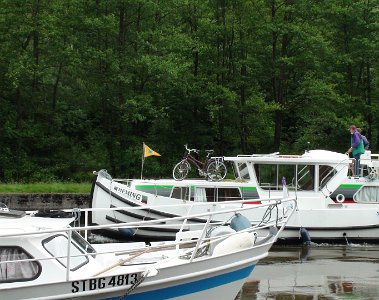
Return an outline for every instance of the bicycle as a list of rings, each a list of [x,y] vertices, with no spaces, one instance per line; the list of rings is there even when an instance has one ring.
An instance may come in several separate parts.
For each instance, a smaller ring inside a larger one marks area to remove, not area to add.
[[[226,165],[224,163],[222,158],[209,158],[214,151],[212,150],[204,150],[207,154],[204,161],[200,161],[191,155],[192,152],[198,154],[200,151],[196,149],[189,149],[186,143],[184,146],[186,150],[184,157],[180,162],[176,164],[173,170],[173,175],[174,179],[179,181],[185,179],[191,169],[191,163],[197,168],[199,175],[204,177],[208,180],[215,181],[220,181],[224,179],[226,175],[227,171]]]

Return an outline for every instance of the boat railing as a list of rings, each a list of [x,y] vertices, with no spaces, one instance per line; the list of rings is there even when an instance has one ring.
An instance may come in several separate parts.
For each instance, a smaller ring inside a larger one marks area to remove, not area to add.
[[[279,154],[279,152],[272,152],[274,153],[264,154],[252,154],[248,155],[242,154],[237,155],[237,157],[248,157],[246,158],[251,157],[269,157],[278,156]]]
[[[16,232],[0,234],[0,238],[36,236],[61,233],[65,233],[68,239],[67,244],[66,255],[34,258],[16,260],[0,261],[0,264],[40,261],[61,259],[66,261],[66,273],[65,275],[66,281],[70,281],[70,267],[71,259],[77,257],[86,257],[101,254],[114,253],[115,255],[128,254],[123,251],[85,252],[73,255],[71,251],[72,246],[72,232],[86,232],[90,230],[113,228],[137,228],[149,227],[154,224],[158,227],[164,225],[162,223],[170,221],[182,221],[183,223],[192,218],[206,218],[207,220],[198,239],[194,241],[176,240],[168,245],[177,249],[180,245],[196,243],[195,247],[190,256],[190,263],[196,256],[197,250],[207,244],[212,243],[212,239],[218,239],[225,238],[234,234],[229,234],[212,238],[206,235],[209,226],[228,224],[228,221],[220,221],[216,223],[212,222],[213,217],[222,214],[231,214],[232,217],[237,213],[242,213],[245,211],[263,208],[266,208],[266,212],[263,216],[259,223],[253,225],[244,231],[255,232],[266,228],[279,227],[276,234],[276,238],[284,228],[285,225],[296,209],[297,205],[295,197],[282,199],[260,199],[261,204],[253,205],[243,205],[248,203],[248,200],[234,201],[230,201],[236,204],[241,204],[237,207],[214,211],[210,211],[182,216],[153,220],[113,224],[97,225],[88,225],[88,217],[86,218],[84,226],[77,226],[55,229],[46,229],[24,232]],[[136,207],[120,207],[118,208],[101,208],[81,209],[87,214],[92,211],[111,210],[120,210],[125,209],[127,210],[136,209]],[[275,218],[271,218],[272,214],[272,210],[276,210]],[[263,220],[269,215],[270,220]],[[137,208],[139,209],[147,208],[147,206],[142,207]],[[199,202],[197,205],[206,205]],[[96,276],[101,273],[97,273],[92,276]],[[73,210],[64,210],[68,212]],[[136,251],[135,248],[130,251]],[[142,250],[145,251],[146,247]]]
[[[319,189],[321,192],[324,187],[330,192],[327,186],[330,181],[331,178],[330,175],[333,177],[343,171],[345,169],[340,165],[345,165],[348,163],[350,163],[350,160],[348,156],[344,159],[339,162],[324,176],[320,182],[319,187]]]
[[[301,180],[307,176],[310,172],[310,171],[307,165],[305,166],[299,171],[297,176],[298,178],[297,182],[301,182]],[[300,175],[300,179],[299,177]]]

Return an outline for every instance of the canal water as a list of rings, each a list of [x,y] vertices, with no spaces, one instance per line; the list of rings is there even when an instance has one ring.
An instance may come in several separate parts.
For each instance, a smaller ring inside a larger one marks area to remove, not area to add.
[[[347,300],[379,300],[379,245],[357,244],[341,245],[313,244],[309,246],[273,246],[270,251],[268,257],[260,261],[234,300]],[[93,242],[99,243],[110,242],[118,242],[116,240],[99,235],[92,235]],[[233,300],[231,299],[218,299],[222,300]]]
[[[236,300],[253,300],[268,299],[285,300],[289,299],[302,300],[321,300],[357,299],[370,300],[379,299],[379,245],[358,245],[354,244],[348,245],[319,245],[315,244],[307,247],[274,246],[271,250],[268,257],[260,261],[236,298]]]

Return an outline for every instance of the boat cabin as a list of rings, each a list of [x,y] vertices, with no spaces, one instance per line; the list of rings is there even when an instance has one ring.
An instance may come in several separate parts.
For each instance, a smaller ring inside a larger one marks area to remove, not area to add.
[[[378,155],[372,155],[370,151],[361,157],[361,171],[359,176],[353,176],[352,172],[355,161],[344,154],[323,150],[306,151],[303,155],[281,155],[278,153],[263,155],[239,155],[236,157],[225,157],[225,161],[230,163],[233,167],[234,175],[237,180],[242,180],[247,181],[256,186],[260,196],[267,197],[278,194],[278,192],[283,193],[283,182],[286,186],[286,189],[297,194],[308,195],[314,197],[318,196],[329,199],[329,204],[354,203],[368,203],[379,202],[379,181],[377,180],[379,171],[379,164]]]
[[[161,197],[199,202],[217,202],[238,200],[255,199],[262,197],[269,197],[274,194],[283,193],[283,182],[289,191],[317,193],[321,190],[332,191],[338,186],[341,181],[347,177],[350,161],[346,155],[322,150],[314,150],[301,155],[281,155],[277,153],[264,155],[239,155],[235,157],[225,157],[224,161],[232,166],[233,174],[227,179],[221,182],[191,179],[179,181],[169,179],[153,180],[133,180],[125,182],[131,190],[143,192],[157,197]],[[142,197],[142,202],[146,204],[149,197]]]
[[[75,231],[72,231],[71,237],[68,237],[68,233],[64,231],[74,219],[72,218],[45,218],[35,217],[28,215],[16,216],[11,213],[7,214],[3,210],[3,214],[0,217],[1,232],[0,247],[0,284],[5,283],[12,283],[14,287],[20,286],[37,281],[40,282],[48,282],[62,280],[66,279],[66,273],[69,272],[72,277],[78,276],[91,270],[97,263],[93,258],[96,253],[95,249]],[[57,230],[57,233],[46,233],[45,230]],[[70,257],[67,260],[68,248]]]
[[[304,191],[312,191],[316,192],[325,188],[333,182],[347,177],[350,160],[346,155],[328,151],[320,150],[314,150],[301,155],[281,155],[278,153],[263,155],[239,155],[236,157],[225,157],[225,161],[232,163],[235,179],[248,181],[253,183],[262,190],[274,191],[283,190],[283,183],[287,186],[289,190]]]

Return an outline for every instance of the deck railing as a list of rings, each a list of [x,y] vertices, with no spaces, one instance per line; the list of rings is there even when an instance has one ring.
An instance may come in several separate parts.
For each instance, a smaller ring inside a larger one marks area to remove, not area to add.
[[[88,225],[88,213],[96,211],[135,210],[147,209],[152,208],[156,209],[173,206],[171,205],[133,207],[101,208],[76,209],[72,210],[63,210],[77,216],[79,212],[84,214],[84,226],[78,226],[56,229],[44,229],[33,231],[24,232],[0,233],[0,246],[2,238],[17,237],[26,237],[36,235],[46,235],[60,233],[66,234],[68,239],[67,250],[66,255],[6,261],[0,261],[0,264],[53,260],[60,259],[66,259],[66,267],[65,280],[70,281],[70,271],[71,258],[78,257],[86,257],[101,254],[106,254],[113,253],[116,255],[127,254],[127,251],[105,251],[93,253],[88,252],[76,255],[71,255],[72,239],[72,231],[83,232],[85,239],[88,239],[88,230],[119,228],[141,228],[154,226],[158,228],[163,228],[167,226],[182,226],[179,232],[183,231],[185,225],[190,218],[205,218],[206,221],[197,240],[185,241],[177,240],[169,243],[173,248],[179,249],[179,246],[191,243],[196,243],[195,247],[190,257],[189,262],[196,258],[197,249],[206,243],[226,238],[236,233],[209,238],[206,233],[210,226],[221,226],[227,224],[230,220],[225,221],[211,222],[215,216],[222,214],[229,214],[232,216],[237,213],[242,213],[246,211],[260,209],[265,209],[262,219],[243,231],[253,232],[274,227],[278,228],[276,235],[276,239],[298,206],[294,197],[283,199],[279,198],[263,199],[259,199],[262,204],[247,204],[253,200],[246,200],[230,201],[225,204],[225,208],[217,211],[209,211],[201,213],[189,214],[193,206],[212,206],[214,203],[184,203],[179,206],[191,206],[186,215],[170,218],[165,218],[154,220],[113,224],[97,225]],[[240,205],[240,207],[228,208],[229,204],[233,204]],[[275,209],[276,213],[272,216],[271,212]],[[170,224],[161,224],[165,222],[170,222]],[[266,218],[270,213],[270,219]],[[177,220],[177,224],[171,223]],[[134,248],[131,252],[136,252]],[[35,212],[27,212],[31,214]]]

